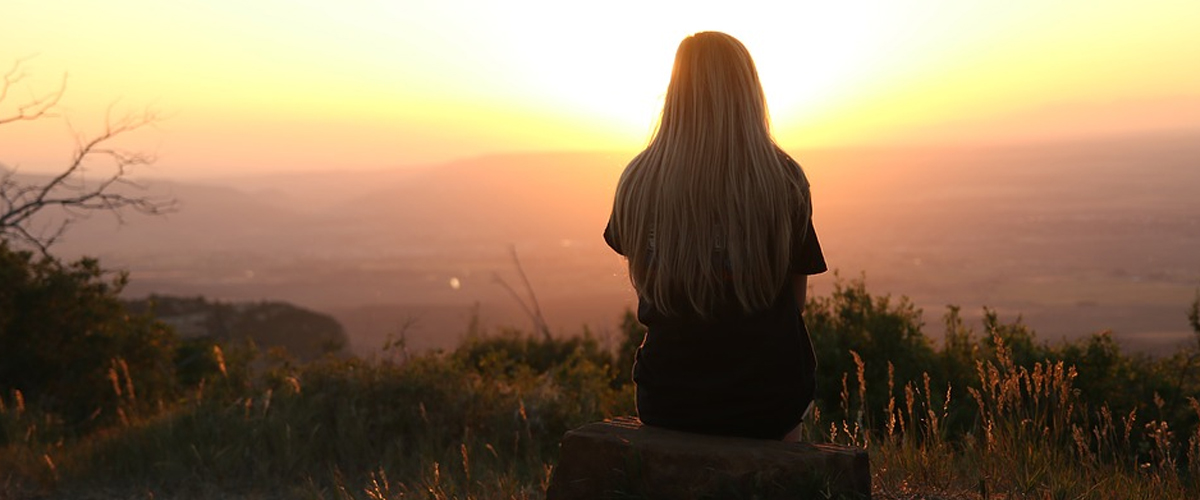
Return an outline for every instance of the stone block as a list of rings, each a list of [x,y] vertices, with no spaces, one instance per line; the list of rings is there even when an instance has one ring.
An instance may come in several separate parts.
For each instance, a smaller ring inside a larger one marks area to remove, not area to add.
[[[547,500],[570,500],[616,498],[676,499],[727,498],[765,499],[866,498],[870,497],[870,475],[868,453],[863,449],[827,444],[795,443],[693,434],[646,426],[631,417],[584,425],[566,433],[561,443],[560,458],[547,491]]]

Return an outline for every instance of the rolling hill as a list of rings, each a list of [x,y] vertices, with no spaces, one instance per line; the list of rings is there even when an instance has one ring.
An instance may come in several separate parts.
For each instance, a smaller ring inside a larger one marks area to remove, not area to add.
[[[553,328],[563,333],[575,333],[585,324],[600,332],[611,329],[633,298],[620,261],[598,238],[611,206],[612,190],[629,153],[592,152],[511,154],[472,158],[440,165],[362,173],[347,171],[252,175],[201,182],[148,181],[154,193],[171,193],[182,202],[179,213],[160,218],[129,217],[124,226],[99,215],[75,227],[57,251],[65,255],[97,255],[107,265],[131,270],[130,296],[161,293],[229,300],[284,300],[334,315],[347,326],[353,348],[367,353],[406,323],[418,349],[452,344],[476,309],[486,324],[524,326],[529,321],[500,281],[522,291],[510,248],[514,248]],[[1200,283],[1200,143],[1188,135],[1115,138],[1103,141],[986,148],[889,148],[797,151],[813,184],[816,223],[830,266],[849,278],[864,272],[872,292],[908,295],[925,311],[927,325],[937,325],[947,303],[961,305],[968,314],[986,304],[1010,319],[1019,314],[1047,340],[1084,335],[1108,328],[1125,344],[1153,352],[1187,339],[1185,311]],[[811,280],[818,294],[830,290],[835,279],[828,275]]]

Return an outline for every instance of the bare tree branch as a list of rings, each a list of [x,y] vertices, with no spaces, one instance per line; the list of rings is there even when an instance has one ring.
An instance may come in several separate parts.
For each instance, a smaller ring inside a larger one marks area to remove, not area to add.
[[[134,169],[155,163],[156,158],[151,154],[123,149],[116,144],[121,137],[158,122],[161,117],[150,109],[138,114],[127,114],[114,118],[111,105],[106,115],[103,133],[89,137],[76,132],[76,146],[71,158],[62,169],[45,180],[34,176],[18,177],[16,171],[0,169],[0,239],[13,240],[36,248],[45,254],[73,222],[96,212],[110,212],[122,223],[125,211],[156,215],[172,212],[178,207],[175,199],[150,197],[134,192],[146,189],[128,177]],[[21,121],[33,121],[52,117],[65,91],[65,75],[59,87],[42,95],[35,94],[15,106],[16,110],[6,114],[0,113],[0,125]],[[0,81],[0,109],[14,86],[26,78],[22,68],[23,60],[18,60]],[[56,222],[48,222],[37,216],[48,213],[51,208],[60,208],[64,216]]]
[[[528,304],[498,273],[493,273],[493,279],[507,291],[520,306],[533,323],[535,331],[541,334],[545,340],[551,339],[550,329],[542,314],[540,307],[533,289],[520,262],[514,245],[510,245],[510,251],[518,272],[523,284],[529,295],[530,300]]]
[[[17,105],[16,110],[9,115],[0,114],[0,125],[17,121],[30,121],[53,116],[52,111],[58,104],[66,90],[67,75],[64,74],[58,87],[44,94],[31,96],[28,100]],[[24,80],[28,75],[23,71],[22,67],[27,58],[17,60],[5,75],[0,83],[0,105],[5,101],[11,89],[17,84]]]

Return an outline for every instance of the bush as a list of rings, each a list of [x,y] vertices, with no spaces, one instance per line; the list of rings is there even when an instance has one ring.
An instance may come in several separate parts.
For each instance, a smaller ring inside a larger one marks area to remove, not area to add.
[[[0,241],[0,317],[0,393],[9,394],[19,391],[29,405],[61,417],[69,427],[84,430],[148,412],[173,398],[176,393],[173,358],[177,339],[171,330],[147,317],[128,314],[117,297],[126,282],[126,275],[105,273],[94,259],[83,259],[66,265],[48,255],[36,259],[31,252],[12,250],[5,241]]]
[[[896,395],[888,393],[889,387],[881,383],[865,384],[860,380],[846,380],[849,375],[858,373],[858,364],[864,364],[861,379],[881,382],[892,378],[899,381],[917,380],[934,364],[935,354],[932,345],[922,332],[921,312],[905,297],[895,301],[889,296],[872,296],[866,289],[865,278],[845,282],[838,278],[831,296],[810,298],[805,308],[804,319],[812,340],[818,362],[817,379],[817,400],[829,406],[853,394],[877,404]],[[845,401],[842,410],[869,406],[860,401]],[[877,422],[882,415],[863,415]],[[843,389],[854,387],[864,388],[863,392]]]

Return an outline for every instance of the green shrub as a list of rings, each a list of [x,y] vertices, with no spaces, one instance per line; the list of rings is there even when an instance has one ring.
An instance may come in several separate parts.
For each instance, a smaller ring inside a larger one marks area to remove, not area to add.
[[[105,273],[94,259],[82,259],[69,265],[47,256],[35,258],[31,252],[11,250],[5,241],[0,242],[0,319],[0,393],[22,392],[29,406],[60,416],[71,427],[83,430],[153,412],[161,405],[170,403],[176,392],[173,357],[177,340],[169,328],[146,317],[128,314],[117,297],[127,280],[124,273]]]
[[[127,317],[112,303],[124,277],[104,278],[93,260],[66,266],[4,249],[0,277],[18,285],[0,290],[1,370],[20,353],[45,357],[42,375],[60,385],[34,384],[6,372],[0,383],[0,497],[108,492],[114,497],[151,494],[157,497],[266,496],[325,498],[541,498],[563,432],[586,422],[634,412],[630,367],[645,330],[627,311],[615,355],[589,335],[549,339],[509,330],[490,336],[473,333],[455,350],[405,355],[402,361],[325,357],[305,364],[284,352],[202,338],[178,341],[147,320]],[[1008,324],[987,307],[978,334],[951,305],[944,316],[945,336],[939,346],[923,333],[919,311],[907,299],[872,296],[861,279],[837,283],[830,297],[812,297],[805,313],[820,363],[818,407],[806,426],[808,438],[870,448],[876,494],[885,498],[1096,498],[1194,498],[1200,491],[1200,379],[1200,345],[1157,359],[1124,353],[1107,332],[1053,346],[1039,341],[1034,330],[1016,320]],[[65,425],[70,409],[50,386],[71,395],[90,387],[101,411],[90,423],[138,412],[123,426]],[[1200,296],[1188,317],[1200,340]],[[46,341],[27,332],[50,334],[59,347],[17,345]],[[62,372],[68,360],[91,369],[72,374]],[[74,344],[102,350],[83,356]],[[158,373],[166,382],[139,378]]]
[[[850,377],[857,373],[859,363],[866,364],[861,378],[877,382],[888,380],[889,376],[901,381],[916,380],[934,364],[935,352],[929,340],[922,332],[921,312],[905,296],[895,301],[889,296],[873,296],[867,292],[864,278],[846,282],[839,279],[835,282],[833,293],[827,297],[812,297],[805,306],[804,319],[811,336],[818,362],[817,381],[817,399],[826,405],[825,411],[847,411],[852,408],[872,407],[897,395],[888,393],[888,386],[882,383],[864,384]],[[883,416],[878,413],[861,417],[876,422]],[[860,401],[847,401],[838,407],[844,393],[849,398],[858,397]],[[837,418],[857,419],[843,413],[836,413]],[[865,391],[846,390],[857,386]],[[872,403],[864,406],[863,397]]]

